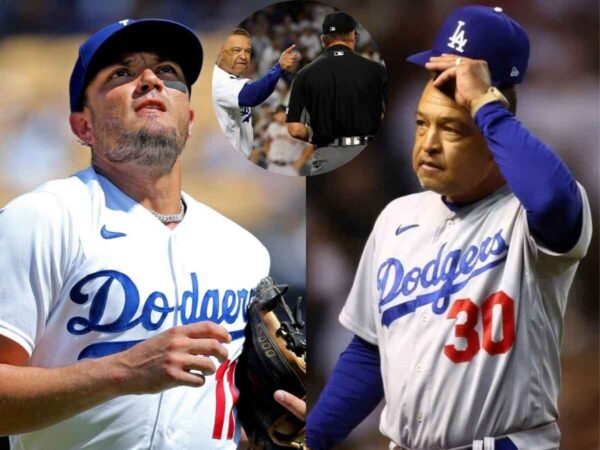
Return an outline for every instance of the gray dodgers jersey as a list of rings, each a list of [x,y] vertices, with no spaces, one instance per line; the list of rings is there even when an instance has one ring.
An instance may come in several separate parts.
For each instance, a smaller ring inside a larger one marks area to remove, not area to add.
[[[523,207],[507,185],[483,199],[454,211],[450,210],[436,193],[425,192],[400,198],[390,203],[378,218],[364,250],[350,294],[339,318],[343,325],[365,340],[379,346],[386,404],[380,419],[380,431],[399,446],[410,449],[435,450],[463,446],[486,437],[497,437],[551,423],[543,439],[536,438],[535,450],[558,449],[557,403],[560,381],[559,351],[568,292],[579,261],[586,253],[591,237],[590,209],[585,191],[579,186],[583,201],[583,227],[578,243],[566,254],[558,254],[546,249],[531,236]],[[510,437],[519,448],[533,448],[525,441]]]

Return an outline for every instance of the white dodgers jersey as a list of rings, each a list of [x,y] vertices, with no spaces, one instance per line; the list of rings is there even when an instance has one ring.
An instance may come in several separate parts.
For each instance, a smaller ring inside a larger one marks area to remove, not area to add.
[[[340,316],[341,323],[366,341],[379,346],[386,404],[380,420],[380,430],[398,446],[409,449],[430,450],[449,449],[469,445],[486,437],[508,436],[519,449],[556,450],[561,436],[556,425],[560,372],[559,351],[568,292],[579,261],[586,253],[591,237],[590,209],[584,189],[580,187],[583,204],[583,223],[581,235],[576,245],[565,254],[558,254],[545,248],[530,235],[524,209],[510,189],[505,186],[485,198],[453,211],[446,206],[438,194],[425,192],[400,198],[390,203],[378,218],[364,250],[350,294]],[[541,430],[532,444],[528,434],[519,430]]]
[[[0,212],[0,333],[17,342],[31,355],[28,365],[49,368],[73,364],[87,358],[97,358],[127,349],[138,343],[174,326],[209,320],[225,327],[233,337],[227,346],[231,357],[243,344],[246,307],[254,287],[269,271],[269,254],[256,238],[236,224],[184,194],[187,211],[183,221],[173,230],[166,227],[147,210],[90,168],[68,179],[49,182],[32,192],[17,198]],[[178,387],[156,394],[121,396],[47,428],[10,437],[12,448],[33,450],[72,449],[236,449],[240,431],[234,406],[237,391],[232,382],[236,361],[227,361],[220,365],[217,374],[207,377],[203,387]]]
[[[214,108],[220,127],[228,139],[247,159],[252,151],[253,143],[252,112],[250,107],[240,107],[238,101],[238,97],[241,90],[246,83],[251,81],[245,78],[240,78],[221,69],[219,66],[215,65],[213,71],[212,88],[213,102]]]

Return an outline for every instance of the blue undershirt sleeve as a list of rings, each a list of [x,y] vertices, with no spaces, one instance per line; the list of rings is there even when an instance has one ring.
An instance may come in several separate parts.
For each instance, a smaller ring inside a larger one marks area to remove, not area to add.
[[[367,342],[356,335],[346,349],[341,355],[317,403],[311,411],[307,419],[307,446],[312,450],[321,450],[328,449],[340,442],[363,420],[372,412],[382,399],[384,395],[380,364],[380,357],[378,347]]]
[[[274,90],[277,83],[283,72],[278,62],[271,68],[269,72],[257,80],[246,83],[239,93],[238,98],[239,107],[253,107],[258,105],[268,98]]]
[[[583,207],[581,196],[575,180],[569,170],[556,153],[528,130],[508,111],[499,102],[493,102],[480,107],[475,116],[475,121],[482,133],[504,178],[525,209],[531,234],[548,249],[562,254],[574,247],[580,236],[582,227]]]

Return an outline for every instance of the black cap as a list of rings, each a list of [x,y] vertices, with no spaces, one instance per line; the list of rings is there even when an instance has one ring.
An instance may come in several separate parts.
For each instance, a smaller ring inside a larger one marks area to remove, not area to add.
[[[346,33],[357,29],[357,25],[355,20],[349,15],[343,12],[335,12],[327,15],[324,20],[322,26],[322,30],[323,34],[329,34]]]

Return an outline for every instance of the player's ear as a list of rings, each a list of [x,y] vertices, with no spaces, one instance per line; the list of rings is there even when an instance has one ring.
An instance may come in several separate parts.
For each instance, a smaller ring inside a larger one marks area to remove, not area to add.
[[[224,45],[222,45],[219,50],[218,57],[217,55],[217,60],[216,64],[219,65],[220,65],[223,57],[224,51],[225,53]]]
[[[191,133],[193,128],[195,116],[195,114],[194,110],[190,108],[189,113],[188,133],[188,139],[191,135]]]
[[[89,119],[89,115],[84,112],[75,112],[70,114],[69,119],[70,124],[72,132],[76,135],[81,142],[86,145],[91,145],[93,136],[90,118]]]

